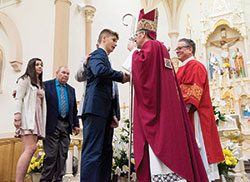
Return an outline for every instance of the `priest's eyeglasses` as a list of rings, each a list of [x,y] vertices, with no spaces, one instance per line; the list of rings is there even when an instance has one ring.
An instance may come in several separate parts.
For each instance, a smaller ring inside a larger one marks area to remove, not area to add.
[[[179,51],[183,48],[187,48],[191,46],[179,46],[181,47],[177,47],[175,50],[175,51]]]

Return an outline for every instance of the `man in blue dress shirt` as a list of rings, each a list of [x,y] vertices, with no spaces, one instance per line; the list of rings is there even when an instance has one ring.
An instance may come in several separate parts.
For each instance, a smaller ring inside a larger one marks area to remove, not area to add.
[[[75,94],[75,89],[68,84],[67,83],[69,76],[69,70],[66,66],[62,66],[57,69],[56,75],[56,79],[51,80],[44,82],[45,88],[45,93],[47,109],[46,130],[46,136],[43,142],[44,152],[45,150],[44,166],[42,172],[41,182],[51,182],[49,181],[57,182],[61,182],[64,174],[65,162],[66,162],[68,150],[70,142],[70,134],[72,134],[72,129],[77,135],[79,132],[79,122],[77,116],[77,108]]]

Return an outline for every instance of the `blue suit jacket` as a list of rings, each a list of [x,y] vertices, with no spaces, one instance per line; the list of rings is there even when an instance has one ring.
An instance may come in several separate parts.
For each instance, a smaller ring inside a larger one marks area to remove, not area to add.
[[[86,75],[87,77],[86,93],[84,103],[83,110],[83,114],[92,114],[103,117],[109,117],[112,113],[116,115],[115,110],[117,106],[117,100],[112,98],[112,81],[122,82],[123,77],[121,72],[113,70],[111,67],[108,57],[106,53],[102,48],[99,48],[93,52],[88,62]]]
[[[58,111],[58,98],[56,88],[56,80],[54,79],[52,80],[46,81],[44,82],[45,88],[45,93],[47,109],[46,129],[46,134],[50,134],[51,133],[55,130],[57,123],[59,114]],[[67,83],[66,85],[68,97],[69,111],[68,113],[70,125],[70,134],[72,134],[72,128],[76,126],[77,127],[79,127],[79,121],[77,117],[77,107],[75,95],[75,89],[69,85]]]

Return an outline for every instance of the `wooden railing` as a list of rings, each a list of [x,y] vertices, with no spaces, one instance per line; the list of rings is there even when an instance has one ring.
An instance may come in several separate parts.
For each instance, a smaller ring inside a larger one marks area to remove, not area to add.
[[[22,152],[22,143],[20,139],[16,138],[0,138],[0,182],[10,182],[15,181],[16,167],[16,166],[18,159]]]
[[[15,181],[16,173],[16,168],[17,162],[19,158],[22,153],[22,143],[21,139],[12,137],[13,138],[9,138],[15,134],[6,136],[0,134],[0,182],[13,182]],[[81,131],[81,135],[71,138],[71,143],[69,147],[68,156],[68,158],[66,162],[66,173],[65,177],[72,178],[72,174],[73,156],[77,157],[79,161],[78,166],[78,175],[80,172],[80,160],[81,156],[82,138],[82,133]],[[42,141],[39,141],[37,145],[37,150],[34,156],[38,156],[38,153],[43,151]],[[25,179],[25,182],[31,182],[31,180],[30,175],[29,177]],[[78,147],[77,148],[77,149],[74,154],[74,146]]]

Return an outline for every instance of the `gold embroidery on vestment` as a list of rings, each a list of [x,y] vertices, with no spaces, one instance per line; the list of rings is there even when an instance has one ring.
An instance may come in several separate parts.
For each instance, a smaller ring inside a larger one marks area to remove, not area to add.
[[[200,102],[201,97],[203,93],[203,89],[197,85],[195,84],[192,85],[188,84],[181,84],[180,87],[182,91],[183,96],[184,98],[193,97],[191,98],[195,99],[196,102]]]

